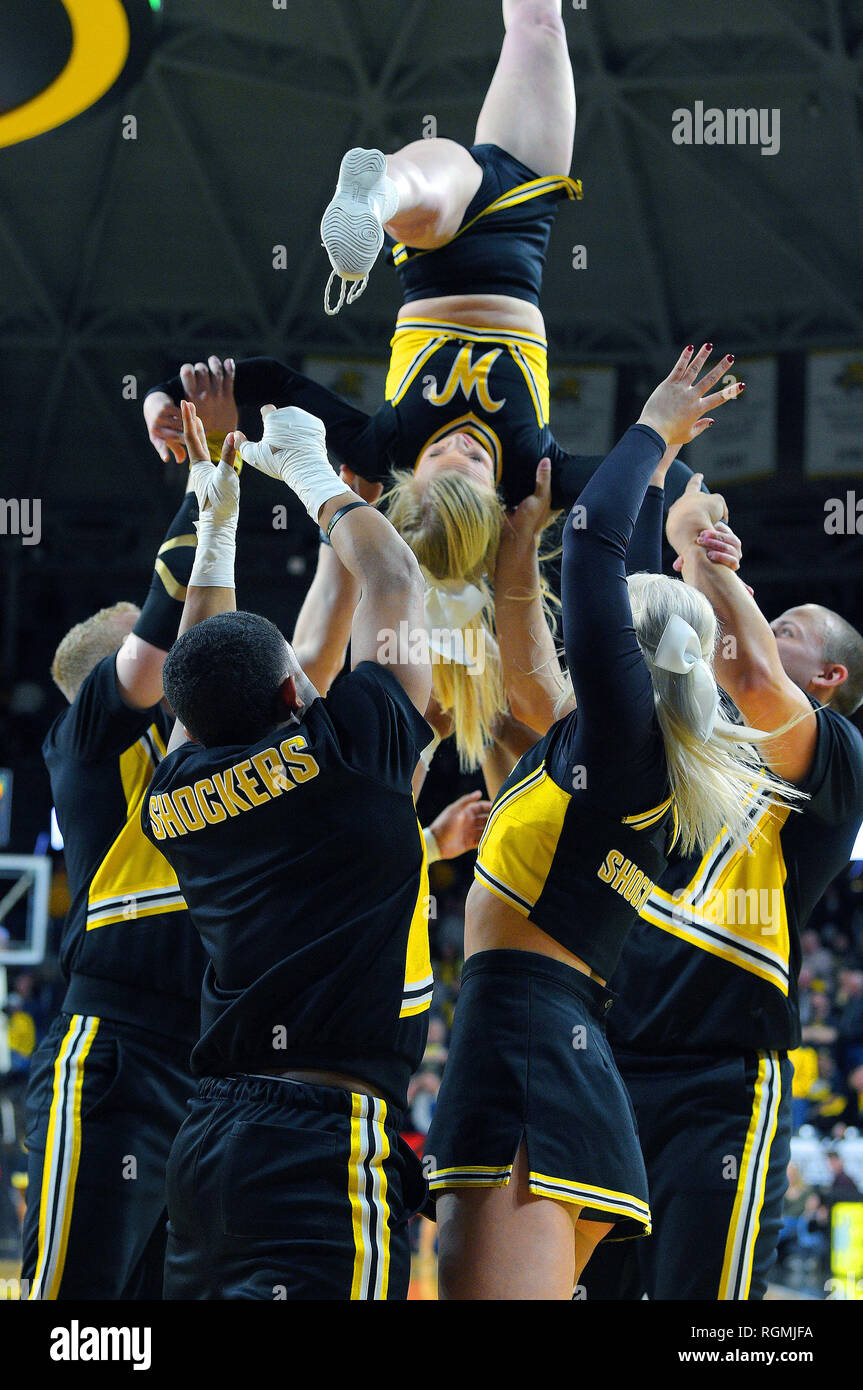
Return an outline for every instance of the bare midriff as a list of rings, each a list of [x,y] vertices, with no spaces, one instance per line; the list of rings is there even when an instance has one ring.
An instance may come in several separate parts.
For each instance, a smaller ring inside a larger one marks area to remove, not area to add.
[[[466,917],[464,951],[465,960],[478,952],[497,949],[522,950],[542,955],[565,964],[604,985],[606,981],[589,967],[587,963],[563,947],[545,932],[523,917],[513,908],[499,899],[476,880],[468,893],[465,912]]]
[[[432,318],[458,324],[467,327],[525,332],[545,338],[545,327],[543,317],[539,309],[527,301],[505,295],[480,294],[472,295],[445,296],[411,301],[400,309],[397,319],[412,318]]]
[[[278,1079],[338,1088],[367,1095],[378,1099],[378,1093],[369,1088],[366,1083],[346,1074],[317,1069],[299,1069],[297,1070],[259,1072],[252,1075],[272,1077]]]

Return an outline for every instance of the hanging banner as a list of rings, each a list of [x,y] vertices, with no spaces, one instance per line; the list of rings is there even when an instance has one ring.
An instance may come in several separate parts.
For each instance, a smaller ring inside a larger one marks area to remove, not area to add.
[[[813,353],[808,356],[806,367],[806,423],[805,472],[811,476],[863,473],[863,349],[856,351]]]
[[[557,366],[549,368],[550,402],[550,426],[555,438],[564,449],[571,453],[594,455],[607,453],[615,442],[615,417],[617,390],[617,369],[610,367]]]

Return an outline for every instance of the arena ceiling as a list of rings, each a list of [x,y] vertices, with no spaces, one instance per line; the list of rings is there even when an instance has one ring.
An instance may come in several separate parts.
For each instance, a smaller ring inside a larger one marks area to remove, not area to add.
[[[361,301],[335,319],[325,318],[320,300],[329,269],[317,229],[343,152],[355,143],[395,147],[422,134],[425,118],[433,116],[439,133],[468,142],[503,34],[499,0],[287,0],[153,0],[157,32],[150,59],[135,85],[68,125],[0,151],[0,353],[5,487],[74,507],[83,499],[113,511],[136,500],[135,466],[158,467],[142,430],[139,395],[172,364],[213,351],[298,357],[305,352],[384,358],[398,299],[395,275],[381,265]],[[563,0],[580,104],[573,172],[584,180],[585,200],[562,210],[552,237],[543,301],[552,353],[573,362],[619,362],[654,372],[668,364],[680,344],[706,335],[740,354],[863,345],[863,281],[859,238],[863,229],[863,0],[587,0],[583,9]],[[672,140],[675,111],[713,106],[781,112],[781,148],[767,156],[757,146],[679,145]],[[588,269],[572,269],[574,245],[587,248]],[[273,268],[277,245],[287,247],[286,269]]]

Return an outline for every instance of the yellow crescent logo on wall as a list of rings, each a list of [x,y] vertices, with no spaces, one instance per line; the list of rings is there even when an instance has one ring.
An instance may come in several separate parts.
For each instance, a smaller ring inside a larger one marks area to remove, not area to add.
[[[0,147],[9,146],[34,137],[62,125],[87,110],[109,91],[124,69],[130,50],[130,25],[122,0],[61,0],[71,25],[72,43],[67,64],[49,86],[22,105],[0,117]]]

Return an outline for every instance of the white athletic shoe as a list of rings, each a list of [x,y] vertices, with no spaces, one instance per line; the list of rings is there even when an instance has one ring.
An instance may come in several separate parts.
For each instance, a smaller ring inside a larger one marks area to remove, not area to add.
[[[386,176],[386,157],[381,151],[356,148],[347,153],[342,161],[335,195],[325,211],[321,224],[322,240],[333,268],[324,295],[324,309],[330,315],[338,313],[344,302],[353,303],[365,289],[370,271],[384,243],[384,224],[394,216],[398,206],[398,195],[394,182]],[[330,307],[330,288],[335,277],[342,280],[339,302]],[[346,282],[351,285],[346,294]]]

